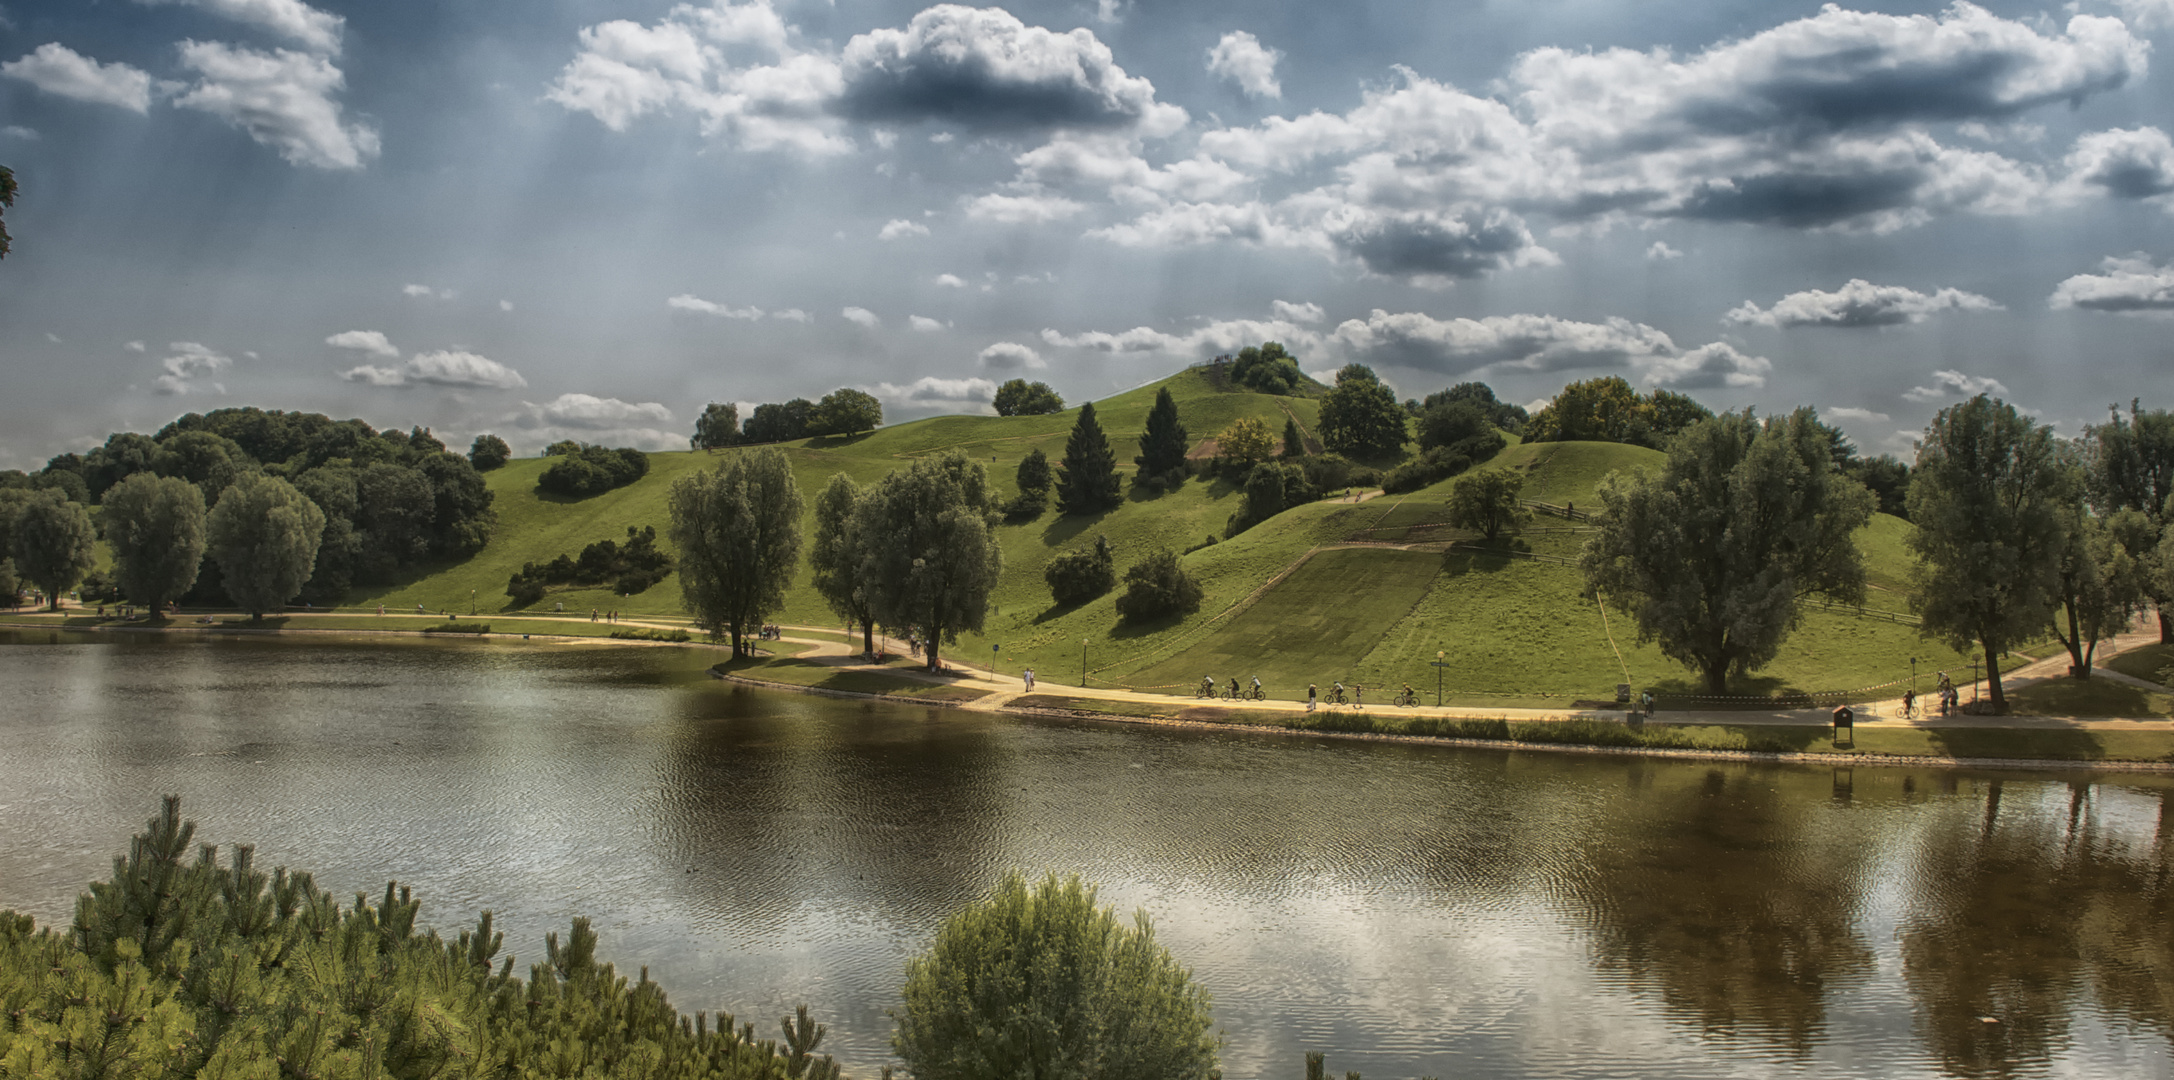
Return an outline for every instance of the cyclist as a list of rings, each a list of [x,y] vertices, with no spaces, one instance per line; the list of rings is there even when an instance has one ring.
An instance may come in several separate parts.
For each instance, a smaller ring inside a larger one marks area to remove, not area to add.
[[[1216,696],[1216,682],[1212,676],[1203,676],[1197,696],[1207,698],[1212,698]]]
[[[1344,704],[1345,686],[1339,681],[1333,682],[1331,699],[1332,703],[1339,704]]]
[[[1229,698],[1236,701],[1240,696],[1241,688],[1239,679],[1233,675],[1229,688]]]
[[[1264,698],[1264,692],[1260,681],[1257,674],[1251,677],[1251,682],[1252,698],[1255,700],[1260,700]]]

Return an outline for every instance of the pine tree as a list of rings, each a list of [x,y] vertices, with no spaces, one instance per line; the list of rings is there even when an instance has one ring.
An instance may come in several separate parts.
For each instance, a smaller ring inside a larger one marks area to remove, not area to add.
[[[1182,467],[1191,445],[1186,428],[1179,422],[1177,406],[1166,386],[1159,390],[1154,404],[1147,418],[1145,433],[1141,439],[1142,454],[1135,458],[1135,464],[1140,467],[1141,475],[1160,476]]]
[[[1294,419],[1287,418],[1283,434],[1283,457],[1294,459],[1305,456],[1306,452],[1302,435]]]
[[[1059,512],[1065,514],[1100,512],[1116,507],[1122,499],[1115,463],[1107,439],[1096,418],[1092,402],[1083,406],[1067,442],[1064,461],[1057,466],[1057,495]]]

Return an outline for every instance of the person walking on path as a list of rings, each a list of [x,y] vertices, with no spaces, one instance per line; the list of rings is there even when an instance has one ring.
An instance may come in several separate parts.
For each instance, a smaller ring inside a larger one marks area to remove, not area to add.
[[[1034,688],[1034,674],[1031,668],[1025,668],[1023,673],[1024,690],[1030,694]]]
[[[1903,706],[1903,719],[1909,719],[1914,718],[1916,696],[1913,689],[1905,692],[1902,700]]]
[[[1309,684],[1307,690],[1307,711],[1310,713],[1316,710],[1318,702],[1318,689],[1316,684]]]

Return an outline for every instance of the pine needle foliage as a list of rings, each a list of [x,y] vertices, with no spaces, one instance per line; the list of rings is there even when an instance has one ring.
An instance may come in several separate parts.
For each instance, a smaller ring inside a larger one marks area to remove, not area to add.
[[[1097,513],[1117,507],[1122,500],[1115,462],[1106,436],[1098,422],[1093,403],[1084,404],[1066,444],[1064,459],[1057,467],[1057,506],[1061,514]]]
[[[0,1078],[200,1078],[221,1080],[641,1077],[657,1080],[837,1080],[836,1062],[814,1053],[824,1031],[802,1012],[785,1026],[786,1046],[753,1037],[752,1024],[735,1030],[732,1016],[681,1015],[645,971],[632,981],[596,959],[597,936],[586,919],[574,919],[567,937],[547,936],[545,961],[519,976],[488,911],[452,941],[415,928],[422,903],[394,882],[375,900],[360,893],[346,906],[302,872],[258,870],[250,846],[237,846],[223,864],[214,846],[192,847],[195,829],[170,795],[105,881],[90,886],[67,933],[37,928],[29,917],[0,911]]]

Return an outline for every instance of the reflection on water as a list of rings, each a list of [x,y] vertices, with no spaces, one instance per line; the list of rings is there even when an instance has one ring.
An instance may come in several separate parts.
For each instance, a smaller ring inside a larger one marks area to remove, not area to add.
[[[766,1027],[802,999],[817,1008],[856,1073],[881,1064],[902,966],[950,911],[1012,867],[1081,872],[1123,909],[1148,909],[1162,938],[1214,994],[1231,1077],[1294,1075],[1307,1048],[1374,1077],[2174,1075],[2174,942],[2168,928],[2166,781],[1754,767],[1048,723],[745,691],[700,678],[703,657],[682,650],[485,642],[89,641],[39,633],[1,641],[0,724],[0,903],[56,921],[166,791],[180,792],[207,840],[258,842],[261,859],[312,868],[333,889],[373,889],[392,876],[415,886],[428,918],[456,928],[488,906],[532,960],[544,933],[577,913],[595,915],[609,960],[648,965],[684,1008],[723,1008]]]

